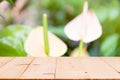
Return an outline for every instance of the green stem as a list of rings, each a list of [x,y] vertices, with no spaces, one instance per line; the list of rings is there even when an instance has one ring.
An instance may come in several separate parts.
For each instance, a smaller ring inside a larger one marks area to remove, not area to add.
[[[83,47],[83,41],[81,39],[79,43],[78,55],[80,57]]]
[[[43,26],[44,38],[44,46],[46,55],[50,56],[49,55],[49,47],[48,34],[48,30],[47,19],[47,15],[45,14],[43,14],[43,23],[42,21]]]

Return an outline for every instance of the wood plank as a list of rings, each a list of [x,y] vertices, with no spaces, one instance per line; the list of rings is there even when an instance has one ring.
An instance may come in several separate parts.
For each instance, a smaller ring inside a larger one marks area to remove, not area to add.
[[[102,57],[101,59],[107,63],[107,64],[113,68],[119,73],[120,73],[120,57]]]
[[[5,65],[3,66],[5,67],[1,67],[0,70],[0,79],[18,79],[20,76],[25,70],[30,63],[33,59],[34,58],[27,58],[23,57],[25,58],[21,57],[16,57],[18,58],[15,58],[9,62]]]
[[[93,57],[86,57],[88,58],[80,57],[81,58],[75,57],[62,57],[58,58],[46,57],[33,58],[29,57],[22,57],[10,58],[0,57],[0,79],[12,79],[10,80],[17,79],[15,80],[21,79],[21,80],[25,79],[29,80],[38,79],[59,79],[78,80],[89,79],[106,80],[111,80],[113,79],[120,80],[120,71],[119,73],[120,67],[120,57],[109,57],[105,58]]]
[[[70,58],[66,57],[61,57],[63,58],[57,58],[57,65],[56,70],[56,74],[55,78],[58,79],[70,79],[68,80],[73,79],[83,79],[81,80],[85,79],[89,79],[89,76],[84,66],[81,62],[81,58],[69,57]]]
[[[0,57],[0,67],[4,66],[6,64],[14,58],[12,57]]]
[[[103,63],[105,62],[101,60],[101,59],[93,57],[90,57],[86,58],[81,58],[80,60],[87,70],[88,75],[89,73],[90,79],[102,79],[100,80],[106,79],[104,80],[109,79],[118,79],[116,80],[120,79],[120,74],[115,71],[115,70],[105,63]]]
[[[56,64],[55,66],[56,62],[56,58],[52,58],[48,57],[47,58],[45,57],[41,57],[39,58],[35,58],[35,59],[28,68],[23,74],[21,77],[21,79],[54,79]]]

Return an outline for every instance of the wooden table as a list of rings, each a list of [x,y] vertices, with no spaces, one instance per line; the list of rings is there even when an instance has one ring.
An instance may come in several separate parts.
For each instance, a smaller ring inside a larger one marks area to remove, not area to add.
[[[61,57],[57,58],[49,57],[41,57],[37,58],[29,57],[0,57],[0,78],[1,80],[5,79],[9,79],[14,80],[12,79],[20,80],[18,79],[25,80],[44,79],[52,79],[50,80],[57,79],[66,79],[71,80],[69,79],[80,80],[87,79],[87,80],[91,79],[104,80],[102,79],[109,80],[114,80],[112,79],[120,80],[120,57],[85,57],[76,58],[70,57]]]

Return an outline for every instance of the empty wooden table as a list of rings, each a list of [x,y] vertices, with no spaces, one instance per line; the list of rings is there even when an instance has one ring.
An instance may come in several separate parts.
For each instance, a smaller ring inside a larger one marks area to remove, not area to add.
[[[90,80],[88,79],[107,80],[120,80],[120,57],[60,57],[56,58],[50,57],[37,57],[39,58],[31,57],[0,57],[0,78],[1,80],[5,79],[9,79],[14,80],[14,79],[19,80],[32,80],[37,79],[37,80],[51,79],[51,80],[55,79],[66,80],[64,79],[71,80],[81,80],[85,79]]]

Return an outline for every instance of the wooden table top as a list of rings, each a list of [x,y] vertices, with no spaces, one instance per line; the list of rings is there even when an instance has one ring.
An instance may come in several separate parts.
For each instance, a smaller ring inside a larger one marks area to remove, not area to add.
[[[42,79],[52,79],[50,80],[57,79],[61,79],[66,80],[64,79],[73,80],[71,79],[77,80],[81,80],[85,79],[90,80],[88,79],[107,80],[114,80],[112,79],[120,80],[120,57],[78,57],[60,57],[56,58],[50,57],[41,57],[37,58],[31,57],[0,57],[0,78],[1,80],[5,79],[9,79],[14,80],[12,79],[21,80],[19,79],[24,80],[29,79],[27,80]]]

